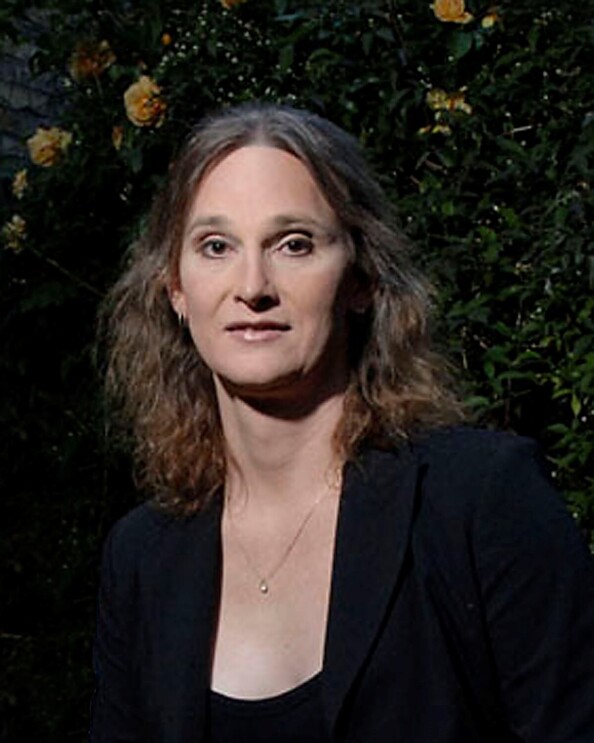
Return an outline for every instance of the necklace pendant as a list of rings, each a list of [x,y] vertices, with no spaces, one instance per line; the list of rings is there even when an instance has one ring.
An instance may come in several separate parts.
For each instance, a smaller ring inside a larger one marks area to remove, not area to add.
[[[262,579],[259,584],[259,588],[260,592],[264,595],[268,594],[269,590],[268,582],[264,579]]]

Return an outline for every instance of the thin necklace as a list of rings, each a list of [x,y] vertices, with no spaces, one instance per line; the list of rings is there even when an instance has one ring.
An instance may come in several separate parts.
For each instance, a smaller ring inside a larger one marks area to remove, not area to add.
[[[235,538],[244,558],[246,563],[257,579],[258,590],[264,597],[269,594],[271,582],[285,563],[313,515],[317,507],[322,501],[333,493],[339,492],[341,484],[341,472],[338,467],[333,482],[329,483],[327,488],[314,502],[302,520],[298,528],[279,559],[267,576],[261,572],[257,567],[242,540],[240,536],[230,510],[229,511],[229,522]]]

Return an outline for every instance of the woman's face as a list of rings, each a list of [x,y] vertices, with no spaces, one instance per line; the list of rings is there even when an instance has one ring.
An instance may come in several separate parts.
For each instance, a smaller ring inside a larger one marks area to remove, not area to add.
[[[361,302],[361,288],[356,285],[351,266],[352,252],[337,217],[304,164],[293,155],[270,146],[247,146],[232,152],[207,173],[197,191],[188,217],[180,256],[178,281],[170,293],[174,310],[185,317],[199,353],[219,382],[250,395],[283,395],[300,390],[319,393],[320,389],[347,383],[347,311]]]

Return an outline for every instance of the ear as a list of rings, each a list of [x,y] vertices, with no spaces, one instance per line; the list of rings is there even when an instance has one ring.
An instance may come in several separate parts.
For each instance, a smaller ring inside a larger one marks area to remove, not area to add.
[[[187,317],[187,304],[185,295],[178,283],[176,282],[177,285],[168,285],[167,291],[170,303],[174,312],[181,321]]]

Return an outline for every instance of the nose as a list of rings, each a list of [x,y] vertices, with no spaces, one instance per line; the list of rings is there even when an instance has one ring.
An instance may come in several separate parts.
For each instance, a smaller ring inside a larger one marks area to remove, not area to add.
[[[238,267],[238,276],[235,297],[235,301],[240,302],[254,310],[262,311],[277,304],[278,298],[272,275],[272,271],[266,256],[262,250],[245,250],[243,258]]]

